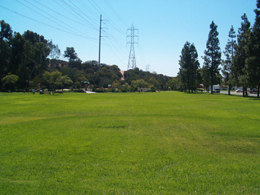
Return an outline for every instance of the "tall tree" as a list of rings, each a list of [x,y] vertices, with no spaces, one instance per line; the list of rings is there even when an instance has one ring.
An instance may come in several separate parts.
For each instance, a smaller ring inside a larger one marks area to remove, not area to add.
[[[19,76],[19,80],[18,83],[19,87],[23,88],[28,85],[28,81],[30,73],[29,74],[28,65],[30,56],[32,51],[31,46],[20,33],[15,33],[15,34],[11,40],[11,49],[12,51],[10,59],[10,63],[8,67],[8,73],[11,73]]]
[[[197,51],[194,45],[195,44],[191,44],[188,42],[186,42],[182,50],[179,62],[180,66],[179,72],[179,76],[184,86],[186,92],[186,87],[188,90],[188,92],[193,91],[198,83],[197,84],[199,65],[198,56]]]
[[[258,86],[257,95],[258,99],[259,97],[260,83],[260,0],[257,0],[257,9],[254,10],[256,15],[255,18],[255,22],[251,32],[248,33],[249,39],[246,46],[245,45],[246,59],[245,64],[247,76],[249,83],[252,87]]]
[[[11,52],[10,45],[10,41],[12,37],[12,31],[10,25],[3,20],[1,20],[0,23],[1,27],[0,36],[0,92],[2,89],[2,78],[7,74],[7,70],[10,59]]]
[[[219,78],[219,73],[220,69],[219,66],[221,63],[221,51],[220,49],[218,36],[219,34],[217,30],[217,25],[212,21],[211,25],[210,26],[210,30],[206,46],[207,48],[204,52],[205,56],[203,57],[204,59],[204,63],[209,69],[209,73],[211,90],[211,94],[213,94],[213,85],[218,83]]]
[[[78,59],[77,53],[76,52],[74,48],[75,47],[66,47],[66,50],[64,52],[64,57],[69,59],[69,61],[74,61]]]
[[[222,61],[222,73],[224,78],[224,82],[227,86],[228,84],[228,95],[230,95],[230,91],[232,86],[232,72],[234,57],[234,49],[236,42],[235,37],[236,39],[236,34],[232,25],[229,32],[229,38],[225,48],[224,54],[225,56],[225,60]]]
[[[241,27],[238,30],[237,41],[237,45],[236,43],[235,47],[234,65],[232,69],[234,77],[235,83],[237,86],[242,85],[243,87],[243,96],[247,96],[247,92],[248,80],[246,66],[246,58],[248,57],[248,53],[246,51],[246,47],[248,46],[249,38],[250,30],[251,32],[250,26],[251,26],[250,22],[249,22],[246,14],[245,14],[241,17],[242,19]]]
[[[61,54],[60,51],[59,47],[58,46],[58,45],[53,44],[52,39],[50,42],[49,40],[47,44],[50,49],[49,58],[52,59],[59,59]]]

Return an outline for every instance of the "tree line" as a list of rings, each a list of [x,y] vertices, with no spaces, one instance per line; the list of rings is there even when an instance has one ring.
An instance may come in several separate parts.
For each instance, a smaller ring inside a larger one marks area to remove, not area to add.
[[[257,88],[259,98],[260,78],[260,0],[257,0],[257,7],[254,11],[256,15],[254,24],[252,27],[245,13],[242,17],[241,26],[236,33],[232,25],[228,35],[228,40],[224,51],[222,54],[219,44],[217,25],[212,20],[203,58],[203,66],[200,68],[199,57],[195,45],[187,41],[184,45],[182,49],[179,62],[180,68],[177,77],[173,78],[162,75],[141,70],[137,68],[125,71],[123,76],[117,65],[98,64],[96,60],[90,60],[83,63],[73,47],[67,47],[63,55],[68,61],[60,60],[61,52],[58,46],[54,44],[51,40],[46,40],[44,36],[28,30],[21,34],[18,32],[13,32],[10,25],[1,19],[0,23],[1,25],[0,40],[0,91],[27,91],[32,88],[37,89],[46,89],[50,90],[67,88],[78,89],[89,87],[97,91],[137,91],[139,87],[146,88],[150,88],[150,91],[161,90],[182,90],[190,92],[195,91],[202,83],[207,90],[211,89],[211,93],[213,93],[213,85],[220,84],[227,86],[229,95],[233,86],[243,86],[243,95],[247,97],[247,88]]]
[[[203,61],[203,65],[200,69],[200,64],[198,58],[198,54],[195,45],[188,42],[185,43],[180,56],[179,64],[180,66],[177,78],[180,87],[189,92],[193,92],[202,82],[206,89],[211,89],[211,93],[213,93],[213,85],[218,84],[226,85],[228,88],[228,93],[230,96],[230,91],[233,86],[243,86],[243,96],[247,96],[247,88],[257,88],[257,97],[259,97],[260,81],[260,0],[257,0],[256,9],[254,10],[255,14],[255,19],[253,27],[245,14],[241,17],[242,21],[237,35],[232,25],[228,35],[229,38],[224,51],[224,59],[222,59],[222,53],[219,44],[217,25],[212,21],[206,45],[206,49],[202,57]]]
[[[132,70],[125,71],[123,76],[120,72],[120,68],[116,65],[98,64],[96,60],[91,60],[84,62],[81,61],[73,47],[67,47],[63,55],[69,61],[60,60],[61,52],[58,46],[54,44],[51,40],[46,40],[44,36],[28,30],[22,34],[18,32],[13,32],[9,24],[2,20],[0,22],[1,26],[0,39],[0,91],[27,91],[31,89],[46,89],[50,90],[67,88],[74,89],[80,89],[85,87],[89,87],[97,91],[103,91],[107,90],[114,91],[136,91],[140,87],[150,88],[151,91],[160,90],[164,90],[175,87],[171,80],[171,78],[166,76],[148,72],[136,68]]]

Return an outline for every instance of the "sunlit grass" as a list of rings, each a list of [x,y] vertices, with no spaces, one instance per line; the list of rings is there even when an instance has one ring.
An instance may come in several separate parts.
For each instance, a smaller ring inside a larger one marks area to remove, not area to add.
[[[0,93],[0,188],[2,194],[225,194],[260,194],[260,117],[259,113],[260,101],[254,98],[245,98],[236,96],[201,94],[188,94],[176,92],[162,92],[158,93],[85,94],[67,93],[53,96],[49,95],[15,94]]]

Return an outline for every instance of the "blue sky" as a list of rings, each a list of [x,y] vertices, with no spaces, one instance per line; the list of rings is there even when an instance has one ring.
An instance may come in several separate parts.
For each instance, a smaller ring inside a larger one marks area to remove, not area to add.
[[[245,12],[253,26],[255,16],[256,0],[47,0],[43,1],[39,0],[0,0],[0,20],[4,20],[11,25],[13,31],[22,33],[27,30],[32,30],[59,45],[62,55],[67,47],[74,47],[79,58],[83,61],[94,60],[98,60],[98,50],[99,22],[100,14],[102,14],[103,20],[102,39],[101,62],[110,65],[117,64],[122,71],[127,69],[130,45],[125,44],[130,40],[126,38],[131,32],[126,30],[133,25],[139,30],[137,42],[135,46],[136,64],[139,69],[146,70],[149,64],[149,71],[170,76],[176,76],[179,70],[179,58],[182,48],[186,41],[194,43],[199,55],[199,59],[202,67],[203,61],[201,58],[204,54],[209,31],[209,25],[213,21],[218,25],[219,37],[221,49],[223,51],[227,42],[229,30],[232,24],[237,32],[241,22],[241,17]]]

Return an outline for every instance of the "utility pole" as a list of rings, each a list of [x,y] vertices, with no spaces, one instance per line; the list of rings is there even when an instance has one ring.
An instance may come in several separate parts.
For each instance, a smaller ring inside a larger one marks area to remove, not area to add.
[[[101,65],[100,59],[101,57],[101,39],[102,35],[101,37],[102,23],[102,15],[100,15],[100,22],[99,37],[99,48],[98,63],[99,68]]]
[[[130,50],[128,64],[127,70],[132,69],[136,68],[136,63],[135,52],[134,45],[138,43],[136,42],[135,41],[135,37],[139,37],[135,34],[136,33],[134,32],[139,30],[133,27],[135,26],[133,24],[132,27],[126,30],[129,31],[130,29],[131,33],[131,34],[127,36],[127,38],[130,37],[130,41],[126,43],[129,44],[130,44]]]

